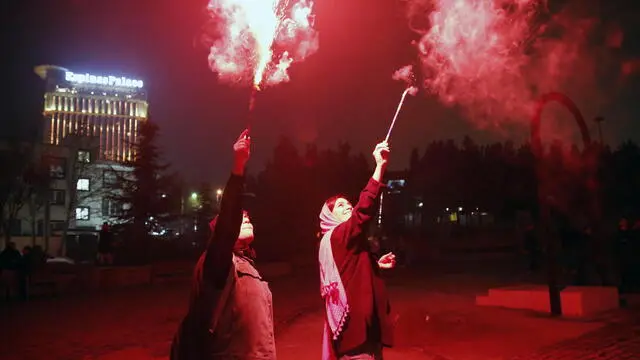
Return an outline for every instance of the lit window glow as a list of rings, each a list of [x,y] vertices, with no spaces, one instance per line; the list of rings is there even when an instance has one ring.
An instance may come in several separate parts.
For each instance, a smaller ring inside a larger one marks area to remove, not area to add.
[[[75,214],[76,220],[90,220],[90,208],[88,207],[77,207],[76,210]]]
[[[84,178],[80,178],[77,182],[77,190],[80,191],[89,191],[90,187],[90,184],[89,179]]]

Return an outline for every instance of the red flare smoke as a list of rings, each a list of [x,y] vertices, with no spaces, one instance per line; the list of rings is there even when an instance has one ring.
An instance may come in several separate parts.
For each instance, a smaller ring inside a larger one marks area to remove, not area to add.
[[[410,0],[409,22],[421,37],[417,45],[424,82],[418,85],[428,90],[424,93],[435,95],[445,105],[459,107],[478,127],[493,127],[499,129],[505,124],[515,122],[526,123],[530,117],[537,95],[552,91],[562,91],[586,108],[586,112],[594,112],[610,99],[620,85],[616,75],[632,73],[634,66],[628,63],[625,67],[615,61],[608,51],[621,45],[623,35],[619,27],[610,27],[608,36],[595,45],[592,34],[602,30],[602,22],[593,18],[578,17],[570,6],[555,14],[549,13],[545,0]],[[424,23],[427,18],[429,22],[425,29],[417,30],[415,24]],[[612,83],[603,84],[602,79],[613,78]]]

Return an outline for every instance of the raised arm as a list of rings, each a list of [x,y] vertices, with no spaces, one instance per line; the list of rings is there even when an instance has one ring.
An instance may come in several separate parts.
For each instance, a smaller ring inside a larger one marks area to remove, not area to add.
[[[358,236],[362,233],[369,222],[376,215],[376,200],[380,193],[380,191],[383,186],[382,181],[388,162],[389,147],[387,142],[380,142],[374,149],[373,154],[376,164],[374,171],[366,186],[360,194],[359,199],[353,210],[351,217],[346,221],[335,228],[334,233],[338,232],[338,238],[347,239],[347,246],[350,247],[356,245],[360,245],[355,243],[362,237]]]
[[[203,275],[206,281],[210,280],[219,285],[224,285],[231,265],[233,248],[238,238],[243,216],[242,211],[242,196],[244,185],[244,169],[250,153],[250,139],[246,129],[237,140],[233,147],[234,151],[234,162],[232,172],[223,192],[219,214],[205,253],[203,268]]]

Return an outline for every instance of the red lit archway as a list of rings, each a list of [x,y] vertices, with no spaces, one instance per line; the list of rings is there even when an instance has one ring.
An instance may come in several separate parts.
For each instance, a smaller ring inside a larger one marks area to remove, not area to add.
[[[573,101],[567,95],[557,92],[551,92],[543,95],[538,99],[533,117],[531,121],[531,145],[535,155],[539,158],[542,154],[541,123],[541,115],[544,108],[549,102],[557,102],[563,105],[571,112],[575,119],[580,130],[585,150],[591,145],[591,137],[581,112]]]
[[[565,106],[572,114],[580,130],[585,152],[592,154],[593,148],[591,142],[591,137],[581,112],[573,101],[567,95],[557,92],[551,92],[542,95],[538,100],[531,122],[531,144],[533,153],[536,159],[536,168],[538,184],[538,198],[541,229],[550,230],[551,208],[556,206],[557,189],[555,189],[545,167],[543,146],[541,136],[541,117],[544,107],[551,102],[557,102]],[[557,278],[558,272],[557,256],[558,248],[558,239],[553,239],[552,231],[539,232],[540,239],[547,242],[548,269],[547,280],[551,314],[556,315],[562,315],[560,292]],[[588,176],[590,183],[595,187],[595,167],[591,167]],[[597,208],[598,199],[594,198],[592,202],[592,210]],[[592,196],[597,196],[595,192]]]

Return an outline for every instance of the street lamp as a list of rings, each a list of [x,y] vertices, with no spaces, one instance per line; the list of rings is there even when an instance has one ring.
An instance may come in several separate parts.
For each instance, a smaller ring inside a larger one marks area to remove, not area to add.
[[[220,208],[220,205],[223,193],[223,189],[219,188],[216,191],[216,203],[217,209],[219,212]]]
[[[563,105],[572,113],[580,130],[585,151],[591,151],[591,138],[583,116],[573,101],[567,96],[558,92],[551,92],[541,96],[538,100],[534,115],[531,120],[531,144],[533,153],[537,161],[536,168],[538,183],[538,198],[541,227],[549,229],[551,219],[551,209],[557,205],[558,190],[553,188],[554,182],[549,176],[543,160],[544,156],[541,135],[541,126],[540,126],[542,110],[547,103],[555,101]],[[557,278],[558,268],[556,255],[558,251],[557,239],[552,239],[551,233],[546,235],[547,250],[548,273],[547,280],[551,314],[562,315],[560,291]],[[596,196],[592,203],[592,215],[595,219],[597,215],[596,209],[598,200]],[[594,172],[589,174],[594,181]],[[544,235],[539,231],[539,238]]]
[[[198,196],[199,195],[195,192],[192,192],[191,195],[191,199],[195,201],[196,199],[197,201]]]

